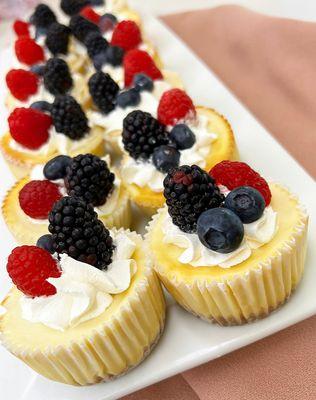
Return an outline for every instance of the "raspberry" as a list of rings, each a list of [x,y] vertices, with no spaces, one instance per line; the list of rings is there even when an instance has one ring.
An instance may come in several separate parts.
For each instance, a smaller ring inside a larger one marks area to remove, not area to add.
[[[6,78],[6,82],[9,89],[12,95],[17,99],[21,101],[26,101],[29,97],[37,92],[39,83],[38,76],[30,71],[25,70],[21,69],[12,69],[7,73]]]
[[[33,65],[45,60],[43,48],[36,43],[33,39],[24,36],[17,39],[15,43],[15,52],[17,57],[20,62],[29,65]]]
[[[101,16],[93,10],[94,9],[89,6],[87,6],[82,9],[81,8],[80,15],[82,16],[88,20],[96,24],[98,24],[100,20]]]
[[[43,249],[36,246],[25,246],[16,247],[11,253],[8,258],[7,267],[7,271],[10,277],[19,290],[23,292],[25,295],[33,297],[56,295],[56,288],[46,280],[49,278],[58,278],[62,274],[58,267],[56,260],[52,257],[50,253]]]
[[[120,47],[126,51],[130,50],[138,46],[142,41],[141,33],[139,27],[134,21],[126,20],[118,23],[115,28],[113,32],[111,41],[111,45]]]
[[[271,192],[268,184],[264,178],[260,176],[260,174],[255,171],[247,164],[242,162],[225,160],[217,164],[211,169],[209,173],[215,180],[218,185],[224,185],[230,190],[234,189],[241,186],[248,186],[252,187],[256,189],[261,193],[264,198],[267,207],[271,201]]]
[[[158,120],[162,123],[166,125],[175,125],[178,121],[183,121],[194,118],[196,114],[196,111],[193,103],[191,99],[184,91],[180,89],[175,88],[164,92],[160,100],[157,113],[158,115]]]
[[[30,36],[29,28],[30,26],[27,22],[20,20],[15,20],[14,25],[13,23],[13,28],[15,32],[18,37],[25,36]]]
[[[22,209],[25,213],[32,218],[39,219],[47,219],[48,215],[54,204],[58,200],[62,197],[58,187],[56,184],[47,180],[34,180],[29,182],[23,187],[19,193],[19,202]]]
[[[16,108],[10,115],[8,119],[9,126],[11,135],[14,140],[26,147],[30,149],[37,149],[47,141],[49,136],[48,131],[52,123],[51,117],[37,110],[30,108]]]
[[[129,87],[132,83],[134,76],[139,73],[143,73],[145,74],[154,80],[163,78],[161,71],[158,69],[150,55],[145,51],[137,49],[133,49],[128,51],[125,56],[123,60],[124,69],[125,77],[125,86]]]

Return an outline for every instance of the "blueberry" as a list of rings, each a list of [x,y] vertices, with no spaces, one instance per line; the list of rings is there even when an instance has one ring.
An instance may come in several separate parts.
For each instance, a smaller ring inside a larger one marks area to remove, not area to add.
[[[35,32],[35,40],[37,40],[42,36],[46,36],[48,28],[38,27],[36,27]]]
[[[121,48],[117,46],[108,46],[107,50],[106,51],[106,60],[110,65],[114,66],[118,66],[122,64],[122,62],[124,54],[124,50]]]
[[[196,140],[195,136],[191,129],[185,124],[178,124],[174,126],[170,132],[170,139],[175,143],[176,147],[180,150],[191,148],[194,144]]]
[[[120,92],[117,97],[117,105],[121,107],[121,108],[125,108],[129,106],[137,106],[140,102],[140,96],[139,92],[135,89],[133,88]]]
[[[180,157],[180,152],[175,148],[171,146],[167,145],[162,145],[154,149],[153,156],[152,161],[153,159],[153,163],[158,170],[164,173],[168,173],[170,169],[177,167],[179,165]]]
[[[212,208],[202,213],[198,219],[197,224],[197,232],[199,239],[203,245],[210,249],[219,253],[229,253],[237,249],[244,237],[244,227],[239,217],[230,210],[225,208]]]
[[[93,63],[96,70],[98,71],[102,69],[103,65],[107,63],[107,59],[106,52],[101,52],[99,53],[93,57]]]
[[[153,81],[150,77],[143,73],[140,73],[135,75],[133,81],[133,85],[140,91],[152,91],[154,87]]]
[[[98,24],[101,31],[102,32],[104,33],[105,32],[113,29],[117,23],[117,19],[114,14],[108,13],[104,13],[106,14],[102,15]]]
[[[45,65],[43,64],[36,64],[30,67],[30,71],[34,73],[39,76],[43,76],[44,75]]]
[[[259,191],[251,187],[245,186],[241,186],[231,191],[227,196],[225,200],[224,206],[232,211],[240,218],[243,223],[250,223],[255,221],[261,217],[265,208],[265,202],[263,197]]]
[[[55,251],[53,245],[53,239],[51,234],[46,234],[42,236],[37,240],[36,246],[48,251],[49,253],[53,254]]]
[[[30,107],[31,108],[41,111],[46,112],[50,112],[51,108],[52,105],[49,102],[45,101],[36,101],[31,104]]]
[[[48,161],[44,167],[43,172],[46,179],[51,180],[61,179],[65,177],[66,173],[66,168],[70,163],[72,159],[68,156],[63,155],[59,155]]]

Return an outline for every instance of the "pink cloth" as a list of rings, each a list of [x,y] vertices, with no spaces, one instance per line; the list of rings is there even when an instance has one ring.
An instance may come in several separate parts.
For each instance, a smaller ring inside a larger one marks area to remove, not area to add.
[[[165,16],[164,20],[209,66],[283,145],[312,175],[316,176],[315,152],[316,148],[316,24],[264,16],[236,6],[225,6],[212,9]],[[223,357],[123,398],[127,400],[250,400],[316,400],[316,316],[281,332]]]

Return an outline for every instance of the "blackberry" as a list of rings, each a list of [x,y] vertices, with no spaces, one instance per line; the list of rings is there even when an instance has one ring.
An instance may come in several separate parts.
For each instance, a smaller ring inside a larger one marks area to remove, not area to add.
[[[100,32],[98,26],[80,15],[73,15],[75,16],[71,17],[69,26],[74,36],[80,41],[84,43],[84,42],[88,35],[92,32]]]
[[[52,105],[51,112],[51,117],[52,117],[54,126],[57,132],[62,133],[74,140],[78,140],[85,136],[89,129],[87,118],[81,107],[72,96],[66,95],[58,95],[55,99]]]
[[[122,138],[125,150],[135,159],[148,159],[152,154],[155,148],[161,145],[164,145],[168,143],[168,136],[164,126],[149,113],[138,110],[136,110],[129,113],[123,120],[123,127]]]
[[[184,165],[170,171],[164,179],[164,194],[169,213],[174,224],[178,226],[183,232],[194,233],[196,230],[198,218],[203,212],[212,208],[218,207],[222,204],[224,197],[220,192],[215,183],[214,179],[199,167],[195,165],[190,166]]]
[[[70,16],[72,16],[79,13],[84,6],[88,5],[89,1],[85,0],[61,0],[60,6],[64,13]]]
[[[99,269],[105,269],[111,262],[114,247],[112,239],[109,232],[98,218],[92,207],[80,199],[66,196],[55,203],[49,215],[49,222],[48,231],[52,234],[53,248],[58,254],[65,253],[71,257],[82,262],[87,263]]]
[[[60,24],[56,22],[51,24],[47,32],[46,41],[45,39],[45,44],[50,51],[53,55],[62,54],[68,54],[68,47],[71,30],[67,26]]]
[[[66,168],[66,175],[64,180],[67,191],[70,196],[77,197],[94,206],[99,206],[105,203],[108,195],[112,191],[115,177],[114,173],[110,171],[106,162],[95,155],[89,154],[81,154],[72,159],[70,163]]]
[[[90,77],[88,84],[90,93],[94,103],[99,109],[102,112],[106,114],[113,110],[115,106],[116,97],[119,91],[119,87],[117,83],[111,78],[109,74],[98,71]]]
[[[40,4],[38,5],[37,5],[34,12],[31,16],[30,18],[30,22],[35,25],[36,28],[42,28],[46,29],[53,23],[57,21],[56,17],[54,13],[50,8],[50,7],[45,4]]]
[[[108,43],[106,39],[102,37],[102,35],[98,32],[92,31],[85,39],[85,45],[87,48],[88,54],[91,59],[92,59],[97,55],[101,53],[105,53],[108,47]]]
[[[63,59],[59,58],[52,58],[47,61],[45,66],[43,78],[45,88],[54,95],[59,95],[67,93],[71,89],[73,82],[67,63]]]

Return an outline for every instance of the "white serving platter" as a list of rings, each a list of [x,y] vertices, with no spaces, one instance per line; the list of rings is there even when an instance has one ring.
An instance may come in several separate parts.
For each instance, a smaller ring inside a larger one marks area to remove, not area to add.
[[[289,302],[265,319],[239,327],[222,327],[201,321],[181,309],[172,300],[168,299],[168,314],[165,332],[157,346],[149,357],[139,366],[126,375],[114,381],[87,387],[74,387],[52,382],[38,375],[12,356],[4,349],[0,347],[0,378],[1,398],[8,400],[100,400],[116,399],[185,370],[219,357],[283,329],[316,313],[316,248],[315,244],[316,232],[316,189],[314,180],[301,167],[207,68],[170,30],[154,17],[147,16],[144,20],[145,28],[150,38],[157,46],[167,68],[179,72],[189,93],[197,104],[213,107],[226,116],[231,123],[236,136],[242,159],[261,172],[264,176],[283,183],[299,196],[307,208],[311,217],[308,253],[304,278]],[[11,284],[5,270],[6,257],[14,246],[14,242],[2,219],[0,225],[0,293],[2,298]],[[0,191],[1,199],[14,180],[1,157],[0,162],[1,178]],[[0,71],[0,99],[4,98],[5,90],[3,78],[10,62],[9,52],[0,55],[1,62]],[[1,103],[0,116],[5,117],[5,108]],[[1,130],[6,129],[2,122]]]

